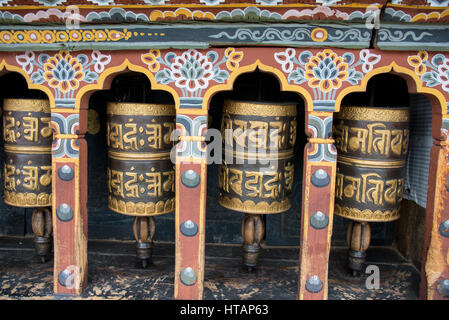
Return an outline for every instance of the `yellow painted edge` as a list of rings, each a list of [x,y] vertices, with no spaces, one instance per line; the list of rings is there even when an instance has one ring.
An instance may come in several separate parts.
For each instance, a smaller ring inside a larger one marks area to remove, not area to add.
[[[287,80],[283,72],[278,69],[264,64],[258,59],[252,64],[240,67],[232,72],[228,80],[225,84],[217,85],[210,87],[206,92],[204,96],[202,108],[204,110],[208,110],[209,101],[215,93],[222,91],[227,91],[232,90],[234,82],[238,76],[242,74],[254,71],[258,68],[262,71],[268,72],[274,74],[280,82],[281,86],[281,91],[290,91],[294,92],[299,93],[304,100],[305,104],[306,111],[313,111],[313,99],[308,91],[305,87],[297,85],[290,85]]]
[[[425,87],[422,82],[418,75],[413,71],[405,67],[400,66],[395,62],[393,62],[389,65],[377,68],[369,72],[365,76],[362,80],[360,85],[356,86],[351,86],[344,89],[340,91],[336,99],[335,108],[335,112],[339,112],[343,98],[350,93],[357,92],[365,92],[367,88],[368,81],[373,77],[379,74],[388,73],[392,71],[400,74],[404,74],[410,76],[414,81],[416,85],[416,92],[426,94],[432,95],[436,97],[440,103],[441,109],[443,115],[447,114],[448,109],[446,99],[440,91],[436,89]]]

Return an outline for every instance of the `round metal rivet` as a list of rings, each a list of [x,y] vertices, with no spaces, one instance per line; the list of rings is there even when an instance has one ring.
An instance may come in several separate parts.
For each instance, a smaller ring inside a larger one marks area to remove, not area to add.
[[[313,185],[320,188],[325,187],[330,184],[330,178],[326,171],[322,169],[318,169],[312,176],[311,181]]]
[[[71,181],[74,177],[74,173],[73,169],[69,166],[67,165],[63,165],[65,166],[60,167],[58,171],[58,175],[61,180],[66,181]]]
[[[440,224],[439,230],[440,234],[444,237],[449,238],[449,220],[447,220]]]
[[[440,295],[442,295],[447,298],[448,296],[449,298],[449,279],[445,279],[438,284],[437,289]]]
[[[181,179],[182,182],[186,187],[193,188],[197,187],[200,184],[201,178],[199,174],[193,170],[188,170],[182,174]]]
[[[306,285],[306,290],[311,293],[316,293],[320,292],[323,288],[323,284],[321,280],[320,280],[318,276],[314,275],[307,280]]]
[[[185,236],[191,237],[195,236],[198,232],[198,226],[193,221],[189,220],[187,220],[181,224],[180,229],[181,233]]]
[[[63,203],[57,208],[56,213],[58,219],[64,222],[67,222],[72,220],[73,216],[73,211],[71,207],[67,204]]]
[[[329,219],[327,215],[320,211],[318,211],[312,215],[310,219],[310,223],[312,226],[314,228],[319,230],[324,229],[328,226],[329,222]]]
[[[58,277],[58,281],[62,286],[66,287],[68,283],[68,281],[67,281],[72,275],[70,271],[66,269],[65,269],[59,273]]]
[[[188,267],[181,271],[180,275],[180,279],[183,284],[187,286],[191,286],[195,284],[197,279],[196,275],[194,271],[191,267]]]

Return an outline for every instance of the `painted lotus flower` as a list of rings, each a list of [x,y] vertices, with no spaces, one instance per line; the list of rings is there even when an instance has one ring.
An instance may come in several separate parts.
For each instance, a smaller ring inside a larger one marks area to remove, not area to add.
[[[194,49],[190,49],[182,54],[181,56],[177,56],[170,67],[172,77],[178,87],[187,89],[190,92],[194,92],[199,89],[204,89],[208,87],[209,81],[213,78],[214,74],[213,65],[206,56]]]
[[[315,56],[311,57],[309,61],[305,66],[305,77],[308,81],[310,87],[315,88],[319,88],[323,92],[328,92],[334,89],[340,88],[342,84],[348,77],[348,64],[339,56],[330,49],[326,49]]]
[[[58,88],[62,92],[66,92],[77,89],[79,86],[79,82],[82,81],[85,76],[82,65],[77,58],[73,57],[66,51],[61,51],[61,52],[52,57],[48,59],[44,66],[44,77],[48,82],[51,87]]]

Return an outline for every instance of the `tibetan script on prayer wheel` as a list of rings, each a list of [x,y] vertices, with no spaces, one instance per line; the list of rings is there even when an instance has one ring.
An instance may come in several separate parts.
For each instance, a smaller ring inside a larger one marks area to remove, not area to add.
[[[48,100],[14,99],[5,99],[3,105],[3,132],[5,157],[4,170],[4,202],[12,206],[21,207],[44,207],[51,206],[52,179],[51,148],[53,133],[51,127],[50,106]]]
[[[108,200],[110,209],[121,214],[137,216],[150,216],[163,214],[171,212],[175,209],[175,176],[174,165],[170,159],[170,152],[173,146],[171,135],[175,127],[175,107],[171,105],[124,103],[109,103],[107,107],[107,138],[109,165],[107,170],[109,195]]]
[[[294,167],[293,160],[297,126],[296,117],[297,112],[295,104],[282,104],[251,102],[225,101],[221,128],[223,140],[223,163],[219,170],[220,203],[223,207],[237,211],[255,214],[271,214],[285,212],[291,207],[290,197],[293,185]]]
[[[335,214],[357,221],[380,222],[392,221],[399,218],[399,212],[404,186],[404,170],[410,135],[409,128],[409,108],[390,108],[354,107],[341,107],[341,112],[337,114],[334,124],[334,133],[335,143],[338,150],[337,172],[336,177]]]

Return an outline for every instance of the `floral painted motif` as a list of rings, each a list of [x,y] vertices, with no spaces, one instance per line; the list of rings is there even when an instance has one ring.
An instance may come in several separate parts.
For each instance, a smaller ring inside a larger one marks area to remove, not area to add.
[[[167,53],[163,59],[158,50],[152,50],[148,53],[142,55],[141,59],[148,67],[151,72],[156,73],[155,78],[158,83],[167,84],[174,82],[176,87],[180,88],[184,97],[201,97],[203,90],[208,87],[210,81],[214,81],[218,83],[224,83],[229,77],[229,72],[225,70],[220,69],[220,65],[225,63],[228,70],[232,71],[239,67],[239,63],[243,57],[243,52],[239,52],[232,48],[228,48],[225,52],[224,56],[220,61],[218,53],[214,51],[210,51],[204,54],[194,49],[190,49],[177,56],[174,52]]]
[[[79,86],[79,81],[86,77],[81,64],[77,59],[73,57],[66,51],[62,51],[53,57],[48,58],[47,62],[44,65],[44,78],[48,83],[51,87],[58,88],[61,92],[65,93],[72,90],[76,90]]]
[[[411,56],[408,58],[408,62],[411,66],[415,67],[415,72],[420,76],[422,76],[427,70],[427,68],[425,64],[427,62],[428,58],[428,53],[425,51],[421,51],[415,56]]]
[[[98,5],[109,5],[114,4],[114,0],[88,0],[88,1]]]
[[[330,49],[326,49],[314,55],[309,51],[302,51],[298,57],[295,49],[289,48],[283,52],[275,53],[275,59],[281,66],[283,71],[288,74],[288,81],[297,84],[301,84],[305,82],[314,90],[315,100],[330,100],[334,99],[335,93],[342,86],[343,82],[348,82],[353,85],[357,85],[366,73],[372,71],[374,67],[380,60],[382,56],[373,54],[367,49],[361,51],[357,61],[354,54],[348,52],[340,56]],[[357,70],[360,65],[362,72]]]
[[[341,87],[343,81],[345,81],[348,77],[348,64],[343,61],[343,58],[338,56],[330,50],[326,50],[319,53],[315,56],[310,58],[308,63],[305,64],[305,71],[304,76],[308,81],[308,85],[313,88],[318,88],[323,92],[328,92],[333,89],[337,89]]]
[[[50,6],[60,5],[65,2],[67,1],[65,0],[33,0],[36,2],[43,5]]]
[[[416,56],[411,56],[408,58],[408,62],[411,66],[415,67],[415,72],[420,76],[423,83],[429,87],[434,87],[441,84],[443,90],[449,94],[449,59],[443,54],[436,54],[430,61],[428,53],[424,51],[420,51]]]
[[[33,83],[40,84],[47,82],[50,87],[54,89],[55,93],[55,99],[60,100],[69,99],[73,99],[74,92],[78,89],[81,81],[92,83],[98,79],[98,74],[104,71],[105,66],[111,61],[110,55],[105,55],[98,51],[92,51],[90,62],[88,55],[82,54],[73,57],[67,50],[62,50],[53,56],[43,53],[36,58],[34,52],[28,51],[23,54],[16,57],[16,60],[27,73]],[[93,72],[91,69],[93,66]]]

